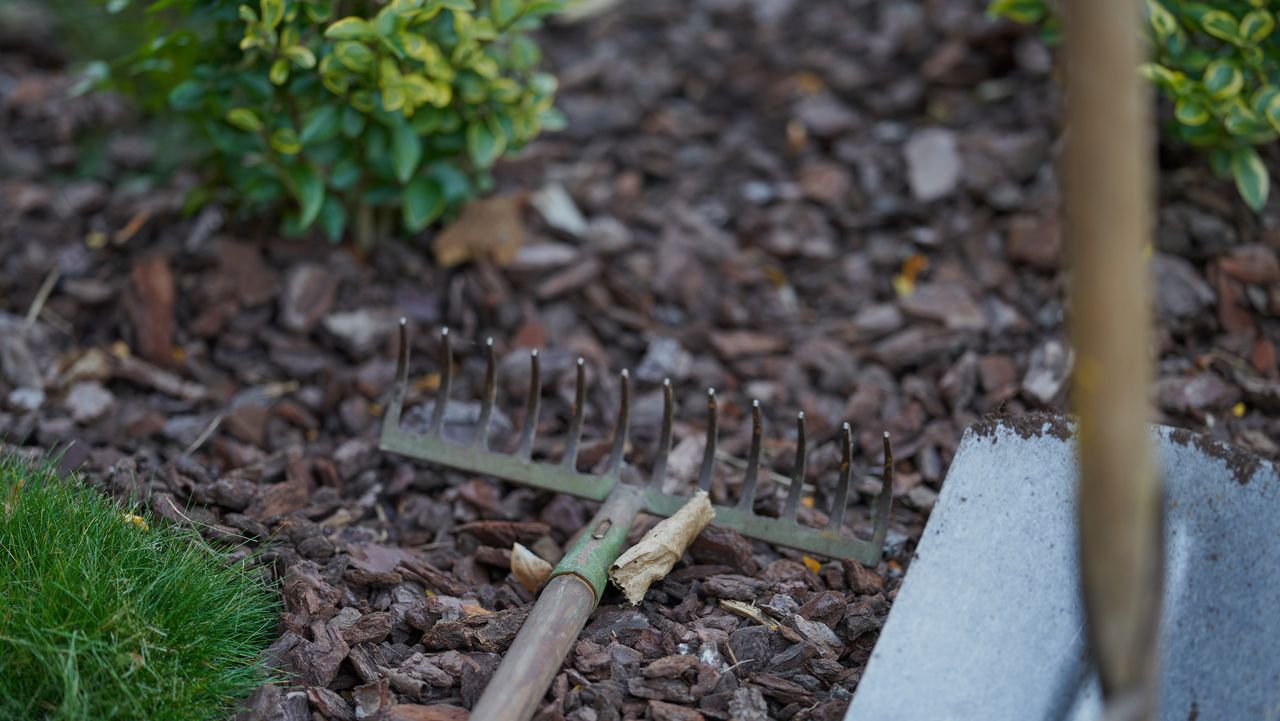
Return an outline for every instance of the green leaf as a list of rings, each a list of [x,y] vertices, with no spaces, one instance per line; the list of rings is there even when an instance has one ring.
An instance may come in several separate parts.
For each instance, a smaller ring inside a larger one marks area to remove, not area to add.
[[[1274,16],[1268,11],[1264,9],[1256,9],[1246,14],[1240,21],[1239,30],[1241,36],[1250,43],[1259,43],[1268,36],[1274,28],[1275,24]]]
[[[354,16],[340,19],[336,21],[325,30],[325,37],[334,40],[360,40],[372,38],[375,34],[372,27],[366,20]]]
[[[269,73],[269,78],[272,83],[276,85],[282,85],[288,80],[289,74],[289,65],[287,60],[283,58],[279,58],[272,63]]]
[[[272,148],[281,153],[288,155],[295,155],[301,151],[301,144],[295,131],[290,128],[282,128],[271,133],[270,142]]]
[[[227,121],[234,126],[248,132],[257,132],[262,129],[263,123],[256,113],[250,109],[241,107],[231,109],[226,116]]]
[[[1231,152],[1227,149],[1222,147],[1218,147],[1210,150],[1209,154],[1210,166],[1212,170],[1217,177],[1225,179],[1231,176]]]
[[[285,14],[285,0],[261,0],[260,3],[262,19],[262,24],[265,28],[273,30],[278,26],[283,19]]]
[[[1262,115],[1275,131],[1280,132],[1280,93],[1277,93],[1268,100],[1265,106],[1262,110]]]
[[[308,48],[302,45],[295,45],[286,49],[284,52],[285,57],[299,67],[305,69],[310,69],[316,66],[316,58],[313,52]]]
[[[520,0],[491,0],[491,12],[494,22],[500,27],[504,27],[516,19],[520,11]]]
[[[1043,0],[993,0],[988,6],[987,11],[988,15],[994,17],[1004,17],[1021,24],[1032,24],[1037,23],[1044,18],[1047,13],[1047,9]]]
[[[469,13],[475,10],[475,6],[473,0],[437,0],[438,4],[441,8],[457,12]]]
[[[1256,151],[1250,147],[1242,147],[1231,151],[1231,169],[1238,191],[1248,206],[1256,212],[1260,211],[1265,204],[1269,193],[1269,177],[1266,167]]]
[[[372,28],[376,34],[385,38],[394,34],[396,27],[397,16],[393,6],[389,5],[382,8],[376,15],[372,24]]]
[[[189,79],[180,83],[171,90],[167,99],[170,106],[176,110],[192,110],[199,106],[205,95],[205,87],[200,81]]]
[[[1178,100],[1175,104],[1175,116],[1178,121],[1184,125],[1191,126],[1197,126],[1202,125],[1210,120],[1210,114],[1204,106],[1192,99],[1188,98],[1184,98]]]
[[[348,158],[340,161],[334,165],[329,180],[329,186],[335,190],[344,191],[354,186],[361,176],[361,166],[355,161]]]
[[[354,72],[364,73],[373,68],[376,56],[370,48],[360,42],[350,41],[338,42],[334,48],[334,55],[342,65]]]
[[[439,183],[430,177],[418,177],[405,187],[401,201],[404,225],[410,232],[417,233],[439,218],[445,207],[445,198]]]
[[[319,142],[325,142],[336,137],[338,130],[339,110],[337,106],[332,104],[318,106],[308,113],[304,118],[300,135],[300,140],[304,145]]]
[[[1175,16],[1157,0],[1146,0],[1146,6],[1152,26],[1157,36],[1162,39],[1171,38],[1178,34],[1179,27]]]
[[[302,228],[309,227],[318,215],[325,200],[325,190],[323,180],[318,172],[308,164],[299,163],[289,168],[287,172],[290,180],[291,190],[299,204],[300,212],[299,223]]]
[[[527,18],[539,18],[543,16],[563,10],[565,6],[564,0],[532,0],[524,9],[523,16]]]
[[[423,148],[421,139],[408,123],[400,122],[392,130],[392,161],[397,179],[402,184],[406,183],[413,175],[421,159]]]
[[[356,108],[348,106],[343,109],[341,123],[342,134],[348,138],[355,138],[359,136],[364,129],[367,116],[362,112]]]
[[[1200,25],[1210,35],[1234,44],[1240,44],[1244,41],[1241,36],[1240,29],[1235,19],[1228,13],[1218,10],[1208,10],[1200,18]]]
[[[466,131],[466,143],[468,153],[472,161],[477,167],[484,168],[490,167],[502,153],[505,144],[503,139],[495,135],[491,128],[484,121],[475,121],[468,125]]]
[[[347,212],[338,197],[330,195],[324,200],[319,216],[320,223],[330,243],[339,243],[342,239],[348,219]]]
[[[1205,89],[1214,100],[1222,100],[1238,95],[1243,87],[1243,75],[1232,63],[1226,60],[1217,60],[1207,66],[1202,77]]]

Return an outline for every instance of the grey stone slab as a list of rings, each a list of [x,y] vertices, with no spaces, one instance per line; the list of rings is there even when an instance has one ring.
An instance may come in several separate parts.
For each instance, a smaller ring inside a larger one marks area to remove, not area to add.
[[[1096,676],[1086,656],[1084,621],[1077,572],[1075,444],[1064,419],[1042,416],[1003,423],[980,424],[966,432],[903,584],[846,716],[846,721],[1049,720],[1093,721],[1102,717]],[[1280,719],[1280,477],[1275,466],[1243,452],[1184,431],[1157,426],[1152,433],[1165,484],[1165,590],[1161,626],[1160,719]]]

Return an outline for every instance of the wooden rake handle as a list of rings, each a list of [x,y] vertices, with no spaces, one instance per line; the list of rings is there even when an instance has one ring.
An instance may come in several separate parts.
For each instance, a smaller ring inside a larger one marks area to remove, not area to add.
[[[1080,471],[1079,521],[1081,577],[1090,638],[1111,718],[1149,718],[1153,710],[1153,683],[1161,585],[1161,503],[1149,444],[1150,302],[1145,254],[1152,235],[1152,168],[1150,96],[1136,69],[1143,60],[1140,5],[1132,0],[1067,0],[1066,5],[1066,52],[1068,72],[1065,190],[1066,231],[1072,269],[1070,296],[1073,340],[1077,356],[1073,382],[1073,404],[1079,417]]]

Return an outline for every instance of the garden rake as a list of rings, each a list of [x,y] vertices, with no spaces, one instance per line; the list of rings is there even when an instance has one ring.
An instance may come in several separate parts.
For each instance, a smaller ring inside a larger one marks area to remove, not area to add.
[[[441,330],[441,371],[437,397],[424,435],[405,430],[400,423],[408,387],[409,332],[402,318],[395,385],[385,415],[380,444],[381,449],[463,471],[603,503],[576,542],[550,574],[533,609],[471,715],[475,721],[528,719],[533,715],[562,662],[606,588],[608,568],[620,555],[633,522],[640,512],[666,517],[678,511],[690,498],[662,491],[672,442],[674,403],[670,381],[663,381],[663,412],[654,466],[645,485],[621,482],[630,420],[629,373],[620,373],[620,402],[610,452],[600,474],[579,472],[577,463],[584,418],[586,386],[584,360],[577,359],[574,400],[566,444],[558,463],[532,459],[540,402],[540,367],[537,349],[530,352],[530,381],[523,428],[514,454],[490,450],[488,438],[495,403],[497,366],[492,338],[484,344],[486,365],[482,403],[475,433],[468,444],[445,440],[444,428],[452,381],[453,356],[448,329]],[[761,408],[758,401],[752,403],[752,435],[740,499],[735,506],[716,506],[714,523],[752,538],[832,558],[849,559],[874,567],[881,559],[892,499],[892,455],[889,434],[884,435],[884,470],[870,541],[847,537],[841,532],[852,474],[852,431],[847,423],[842,426],[842,459],[829,520],[823,530],[799,524],[797,518],[807,459],[804,413],[797,415],[797,445],[790,485],[781,518],[758,516],[753,510],[760,469],[762,430]],[[709,491],[715,466],[718,422],[715,390],[708,390],[706,442],[697,482],[698,491]]]

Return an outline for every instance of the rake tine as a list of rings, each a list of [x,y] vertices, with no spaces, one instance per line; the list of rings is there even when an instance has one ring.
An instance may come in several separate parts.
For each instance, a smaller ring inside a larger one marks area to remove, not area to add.
[[[577,454],[581,436],[585,409],[585,360],[579,356],[576,363],[576,385],[572,419],[570,424],[569,433],[561,463],[563,467],[571,470],[576,469]]]
[[[673,391],[669,378],[663,378],[663,415],[657,452],[649,484],[652,489],[660,490],[665,477],[668,457],[672,443],[672,431],[674,410]]]
[[[892,501],[894,480],[894,464],[890,432],[885,431],[883,435],[884,461],[880,494],[877,505],[872,541],[876,548],[883,548],[887,533],[888,524]]]
[[[794,521],[796,517],[805,477],[807,460],[805,415],[802,411],[797,414],[797,440],[796,453],[791,482],[782,517]]]
[[[828,531],[834,531],[838,533],[842,525],[852,473],[852,434],[851,427],[847,422],[842,425],[842,457],[839,477],[827,528]]]
[[[443,327],[441,331],[441,360],[442,364],[440,384],[438,390],[437,398],[428,432],[431,435],[441,435],[445,418],[445,414],[448,403],[452,378],[452,357],[448,327]]]
[[[620,374],[620,403],[618,417],[616,422],[614,440],[609,459],[605,471],[605,475],[614,475],[622,465],[629,429],[630,400],[629,383],[629,370],[623,369]]]
[[[760,461],[762,433],[762,422],[760,405],[758,400],[752,400],[752,435],[747,468],[745,473],[743,488],[738,504],[739,509],[748,512],[752,512],[757,487]]]
[[[525,418],[525,423],[516,453],[517,457],[527,459],[531,457],[533,444],[537,427],[541,393],[539,352],[536,348],[530,351],[531,368],[529,393],[526,399]]]
[[[709,388],[707,394],[707,401],[708,419],[706,440],[704,454],[698,478],[698,490],[709,492],[714,468],[717,438],[718,433],[717,426],[717,407],[715,389]]]
[[[407,318],[401,317],[399,321],[399,347],[395,377],[395,381],[387,415],[398,427],[408,384],[408,358],[409,352],[408,343]]]
[[[486,370],[484,384],[482,406],[477,426],[476,434],[472,441],[472,445],[478,446],[483,450],[488,450],[488,436],[496,395],[496,362],[493,337],[488,337],[485,344]]]

